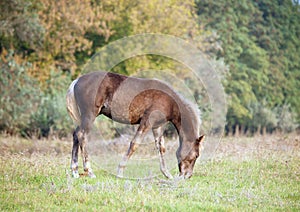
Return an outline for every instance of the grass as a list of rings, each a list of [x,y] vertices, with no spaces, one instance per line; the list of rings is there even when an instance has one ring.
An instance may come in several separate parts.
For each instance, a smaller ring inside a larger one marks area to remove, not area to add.
[[[224,211],[243,211],[247,210],[268,211],[280,210],[287,211],[300,211],[300,138],[291,136],[286,137],[248,138],[226,138],[222,140],[213,158],[200,160],[196,164],[194,176],[188,180],[167,180],[160,176],[145,180],[118,179],[108,172],[95,168],[96,179],[84,178],[72,179],[69,172],[69,163],[70,159],[69,150],[71,144],[63,141],[32,141],[15,138],[8,138],[1,136],[0,141],[1,145],[0,168],[0,211],[197,211],[201,210]],[[138,168],[147,171],[142,165]]]

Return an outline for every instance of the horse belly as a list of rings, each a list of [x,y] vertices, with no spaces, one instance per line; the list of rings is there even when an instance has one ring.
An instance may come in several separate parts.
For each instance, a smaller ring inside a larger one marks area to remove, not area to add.
[[[128,78],[122,82],[122,83],[114,93],[112,100],[109,105],[111,113],[111,118],[116,121],[123,123],[134,124],[138,124],[141,119],[148,110],[156,103],[156,107],[159,107],[159,102],[162,97],[168,97],[167,92],[169,94],[168,87],[161,83],[157,81],[151,80],[145,80],[133,78]]]
[[[138,124],[140,119],[142,116],[145,110],[144,106],[146,105],[142,104],[137,107],[132,108],[132,105],[134,101],[135,103],[135,98],[144,90],[140,83],[130,80],[126,80],[128,81],[123,82],[121,86],[119,88],[114,94],[112,100],[110,104],[111,114],[111,118],[116,121],[119,122],[129,124]]]
[[[146,110],[144,107],[145,107],[145,104],[140,105],[136,105],[134,100],[130,98],[126,99],[128,100],[122,101],[116,101],[116,99],[112,102],[111,107],[110,113],[111,117],[110,118],[115,121],[126,124],[139,124],[140,120],[143,116]]]
[[[114,109],[112,109],[110,114],[111,118],[110,116],[111,119],[120,123],[129,124],[133,124],[130,118],[130,117],[129,113],[126,107],[111,107]]]

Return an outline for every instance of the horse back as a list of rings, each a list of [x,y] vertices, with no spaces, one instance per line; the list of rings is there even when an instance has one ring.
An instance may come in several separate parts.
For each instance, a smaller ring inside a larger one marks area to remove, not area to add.
[[[161,114],[160,118],[165,121],[169,121],[177,105],[175,100],[177,97],[175,93],[171,88],[161,81],[150,79],[132,77],[128,77],[122,81],[122,83],[114,91],[112,100],[109,105],[110,109],[110,114],[113,119],[120,122],[125,123],[134,124],[138,124],[142,118],[146,118],[155,110],[157,115]]]
[[[173,117],[174,119],[174,112],[178,111],[178,99],[176,94],[169,86],[162,82],[157,80],[132,77],[130,77],[108,72],[94,72],[87,74],[80,77],[75,87],[75,96],[82,115],[93,114],[95,117],[102,114],[118,122],[132,124],[138,124],[141,119],[154,111],[158,112],[161,116],[163,120],[168,121]]]

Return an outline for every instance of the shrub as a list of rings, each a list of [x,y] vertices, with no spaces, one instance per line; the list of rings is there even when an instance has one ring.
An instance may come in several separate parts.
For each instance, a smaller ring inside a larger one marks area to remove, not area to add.
[[[38,85],[37,81],[33,79],[28,76],[27,71],[30,66],[28,63],[18,64],[15,59],[14,54],[11,50],[5,57],[0,58],[1,63],[0,94],[0,131],[4,131],[10,134],[14,134],[21,133],[24,128],[30,123],[30,117],[34,112],[39,100],[39,92]]]
[[[70,77],[52,71],[49,76],[45,84],[41,85],[38,81],[28,75],[28,71],[30,67],[29,63],[18,64],[18,59],[14,56],[14,52],[10,51],[9,53],[0,59],[1,64],[0,93],[0,131],[15,135],[17,134],[30,137],[34,135],[40,137],[46,137],[51,133],[56,134],[61,137],[67,135],[70,131],[73,124],[67,113],[65,105],[65,92],[71,81]]]
[[[281,131],[286,133],[294,131],[298,126],[296,120],[296,114],[291,111],[290,106],[291,105],[285,104],[283,106],[275,108],[276,113],[278,122],[277,121],[277,126],[279,129]]]
[[[71,81],[70,77],[51,71],[49,77],[46,82],[43,86],[44,90],[40,95],[38,107],[35,113],[31,115],[30,123],[28,128],[26,130],[26,134],[35,134],[39,137],[46,137],[50,135],[50,134],[54,134],[60,137],[66,136],[71,131],[73,124],[72,120],[67,113],[65,102],[65,93]]]
[[[72,129],[73,123],[68,114],[65,105],[65,94],[63,93],[52,96],[46,93],[41,97],[39,105],[35,113],[31,114],[30,123],[26,129],[26,134],[30,136],[35,135],[39,137],[47,137],[51,134],[61,137],[67,136],[67,135]]]
[[[257,103],[252,103],[249,107],[249,108],[251,112],[251,118],[249,121],[250,128],[252,132],[253,133],[258,132],[256,133],[261,133],[260,131],[262,130],[266,132],[266,131],[271,133],[275,130],[277,125],[277,121],[276,112],[266,106],[265,102],[261,103],[259,102],[255,102]]]

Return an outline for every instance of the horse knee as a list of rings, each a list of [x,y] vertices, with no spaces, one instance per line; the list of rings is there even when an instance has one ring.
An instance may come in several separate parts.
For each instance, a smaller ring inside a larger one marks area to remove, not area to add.
[[[74,143],[79,144],[81,146],[87,143],[87,133],[83,130],[78,128],[78,129],[75,130],[73,134],[73,139]]]
[[[127,156],[129,157],[135,152],[137,148],[137,144],[135,142],[131,142],[130,145],[129,149],[128,150]]]
[[[164,146],[161,146],[160,149],[160,153],[163,154],[167,151],[166,150]]]
[[[132,152],[132,153],[136,151],[137,147],[137,144],[136,143],[132,143],[130,144],[130,148]]]

